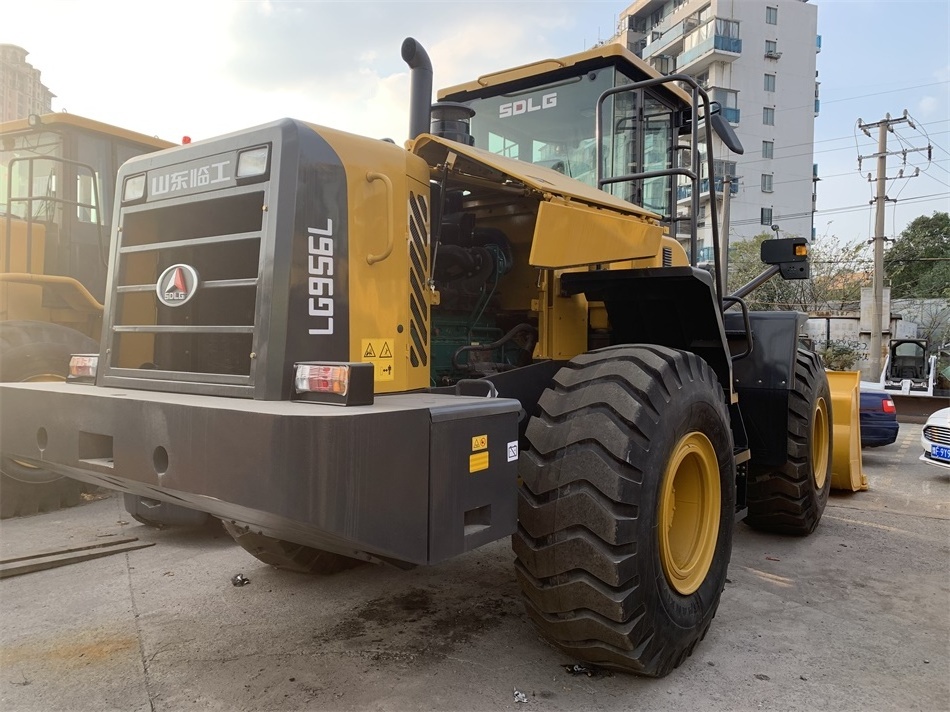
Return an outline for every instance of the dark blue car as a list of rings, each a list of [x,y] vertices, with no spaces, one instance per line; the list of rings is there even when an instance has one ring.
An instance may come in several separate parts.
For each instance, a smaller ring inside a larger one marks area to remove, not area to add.
[[[861,390],[860,395],[860,434],[862,448],[869,447],[878,447],[894,443],[897,437],[899,428],[895,404],[888,393],[881,391],[869,391]]]

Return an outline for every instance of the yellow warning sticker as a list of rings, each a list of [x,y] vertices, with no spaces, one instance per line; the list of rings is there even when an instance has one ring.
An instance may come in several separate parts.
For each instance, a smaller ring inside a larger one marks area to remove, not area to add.
[[[394,342],[392,338],[378,338],[374,339],[362,339],[361,344],[362,357],[360,361],[374,363],[374,381],[393,381],[395,377],[395,360],[393,354]]]
[[[482,435],[472,437],[472,451],[475,452],[482,450],[486,450],[488,447],[488,440],[487,435]]]
[[[488,450],[470,455],[469,461],[470,473],[481,471],[489,468],[489,455]]]

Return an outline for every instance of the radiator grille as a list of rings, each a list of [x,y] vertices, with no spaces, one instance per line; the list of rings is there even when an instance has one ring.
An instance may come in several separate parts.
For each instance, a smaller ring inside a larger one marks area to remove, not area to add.
[[[113,305],[111,311],[109,372],[128,378],[220,384],[251,385],[257,296],[260,274],[264,195],[259,185],[236,194],[211,199],[130,209],[123,213],[115,271]],[[174,308],[162,304],[156,292],[156,281],[165,270],[175,264],[189,265],[198,274],[199,282],[188,302]]]
[[[409,261],[410,265],[409,276],[410,287],[409,302],[410,313],[409,326],[409,359],[412,367],[427,366],[429,337],[428,328],[426,289],[429,267],[429,251],[428,210],[425,197],[410,192],[409,201]]]
[[[944,445],[950,446],[950,428],[939,426],[926,426],[923,430],[924,437],[929,441]]]

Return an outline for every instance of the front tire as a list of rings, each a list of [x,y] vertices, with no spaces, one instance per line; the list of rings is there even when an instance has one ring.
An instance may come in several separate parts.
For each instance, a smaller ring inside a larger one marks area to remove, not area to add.
[[[61,325],[45,322],[10,321],[0,323],[0,382],[15,382],[64,381],[68,372],[69,359],[72,354],[98,352],[98,344],[81,333]],[[31,515],[80,504],[82,493],[94,491],[94,487],[18,460],[0,453],[0,518]]]
[[[827,376],[817,355],[805,349],[798,349],[796,361],[795,382],[789,393],[787,432],[788,457],[785,465],[775,468],[750,464],[748,490],[748,515],[744,522],[758,530],[781,534],[802,536],[810,534],[817,526],[827,503],[831,485],[832,437],[831,399]]]
[[[571,657],[612,668],[653,676],[665,676],[686,658],[706,632],[718,606],[730,558],[735,504],[735,462],[727,409],[721,388],[710,366],[694,354],[656,346],[623,346],[598,350],[573,359],[539,400],[541,415],[530,422],[526,435],[531,445],[520,461],[519,529],[513,537],[517,574],[529,616],[549,640]]]

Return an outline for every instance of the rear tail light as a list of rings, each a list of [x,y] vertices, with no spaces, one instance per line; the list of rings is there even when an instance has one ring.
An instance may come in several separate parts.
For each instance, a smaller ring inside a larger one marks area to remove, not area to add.
[[[896,414],[896,406],[891,398],[882,399],[882,406],[883,412],[892,414]]]
[[[294,387],[296,400],[345,405],[368,405],[373,403],[374,367],[373,363],[319,363],[312,362],[294,364]]]
[[[67,381],[72,382],[94,382],[96,376],[98,364],[98,354],[75,354],[70,357],[68,370]]]
[[[295,381],[295,387],[298,393],[308,392],[321,393],[331,393],[345,396],[349,385],[349,367],[344,365],[337,366],[298,364],[296,368]]]

